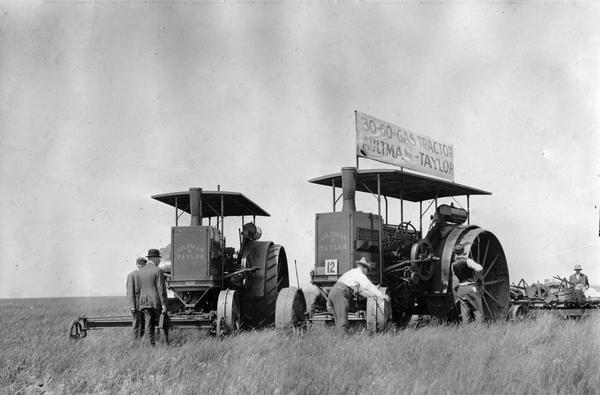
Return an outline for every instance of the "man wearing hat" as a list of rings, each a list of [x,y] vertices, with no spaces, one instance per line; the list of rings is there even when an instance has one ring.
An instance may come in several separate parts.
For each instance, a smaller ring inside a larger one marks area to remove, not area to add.
[[[149,249],[147,257],[149,259],[147,260],[151,262],[155,265],[154,266],[158,267],[160,263],[161,258],[160,251],[157,249]]]
[[[145,327],[145,331],[149,338],[151,345],[155,345],[155,328],[161,313],[167,313],[167,299],[166,284],[163,271],[157,266],[161,257],[159,251],[155,249],[150,249],[147,258],[154,264],[148,264],[139,269],[140,289],[139,304],[140,310],[144,313]]]
[[[458,278],[459,282],[457,289],[455,287],[460,306],[462,322],[467,323],[472,321],[479,322],[483,322],[483,314],[482,297],[481,292],[476,282],[476,274],[482,271],[483,267],[472,259],[468,258],[465,252],[464,246],[459,244],[454,247],[454,252],[456,257],[452,265],[453,274]]]
[[[328,297],[333,309],[336,328],[347,332],[349,325],[347,316],[351,299],[357,294],[367,298],[372,297],[389,301],[390,297],[382,292],[368,279],[366,275],[373,265],[367,261],[363,256],[360,260],[356,261],[356,267],[346,272],[339,278],[329,293]]]
[[[144,334],[144,317],[139,307],[140,284],[139,271],[140,268],[145,266],[147,262],[146,258],[142,257],[137,257],[136,264],[137,268],[127,276],[126,288],[127,290],[127,296],[129,304],[129,309],[132,315],[132,326],[134,339],[141,338]]]
[[[580,264],[575,264],[574,269],[575,273],[574,274],[570,276],[569,280],[573,285],[576,289],[577,288],[581,289],[585,291],[589,288],[589,281],[587,275],[586,275],[582,273],[581,274],[582,268]]]

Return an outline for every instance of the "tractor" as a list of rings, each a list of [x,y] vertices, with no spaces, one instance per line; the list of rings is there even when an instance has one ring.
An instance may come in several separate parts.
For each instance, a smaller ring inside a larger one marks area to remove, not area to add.
[[[333,211],[315,214],[315,263],[310,279],[318,292],[315,299],[306,306],[296,300],[296,292],[283,289],[277,302],[276,328],[299,327],[308,323],[315,325],[333,325],[334,319],[328,296],[330,290],[343,273],[355,267],[355,262],[363,257],[376,265],[367,275],[374,284],[379,284],[381,290],[391,296],[391,302],[356,296],[348,316],[350,324],[365,325],[370,332],[384,330],[394,324],[398,327],[405,327],[413,315],[437,317],[446,320],[459,320],[456,291],[458,280],[453,274],[451,265],[455,257],[454,246],[462,244],[469,256],[485,268],[477,282],[483,296],[484,316],[489,320],[505,320],[509,307],[509,275],[506,258],[499,240],[489,231],[470,223],[470,195],[490,195],[491,193],[451,182],[397,169],[370,169],[358,170],[354,167],[343,167],[340,173],[310,179],[310,183],[332,187]],[[375,196],[377,203],[377,213],[357,211],[355,195],[357,191]],[[418,227],[404,218],[404,201],[419,203]],[[400,200],[400,220],[398,224],[388,223],[388,209],[392,198]],[[429,231],[423,232],[423,203],[434,205]],[[467,209],[450,204],[438,204],[438,199],[467,196]],[[336,204],[341,196],[343,200],[341,211],[336,211]],[[338,188],[343,189],[340,197],[335,194]],[[385,218],[381,213],[385,202]]]
[[[242,327],[255,328],[273,325],[275,318],[275,307],[278,291],[289,288],[289,279],[286,252],[282,245],[260,239],[263,231],[256,225],[256,216],[270,216],[267,212],[240,193],[220,191],[205,191],[200,188],[191,188],[187,191],[155,195],[151,198],[175,208],[175,226],[171,227],[170,264],[163,269],[167,280],[167,287],[175,297],[169,298],[167,328],[178,327],[189,327],[207,330],[218,336],[237,331]],[[81,317],[70,325],[70,337],[76,339],[85,337],[88,330],[106,327],[125,327],[131,325],[131,316],[112,317]],[[239,249],[228,246],[224,234],[224,217],[241,217],[241,227],[239,231]],[[179,218],[185,212],[191,215],[190,226],[179,225]]]

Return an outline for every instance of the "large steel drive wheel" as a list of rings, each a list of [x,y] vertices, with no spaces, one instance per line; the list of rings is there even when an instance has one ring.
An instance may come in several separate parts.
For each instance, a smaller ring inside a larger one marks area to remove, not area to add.
[[[304,325],[306,310],[306,302],[302,290],[295,287],[291,287],[287,288],[284,288],[280,291],[276,301],[275,320],[275,328],[281,330],[288,330],[298,328]]]
[[[484,314],[487,320],[503,320],[507,318],[509,308],[510,294],[509,274],[505,254],[499,241],[492,233],[481,228],[477,228],[468,231],[461,239],[460,243],[464,245],[469,257],[478,263],[483,266],[483,271],[478,281],[478,283],[483,295],[483,302]]]
[[[262,327],[272,325],[275,319],[276,302],[279,291],[289,286],[289,280],[287,259],[284,247],[277,244],[271,244],[268,249],[265,266],[264,283],[264,297],[253,299],[244,298],[243,303],[243,318],[246,325],[252,328]]]
[[[221,291],[218,298],[217,307],[216,336],[222,336],[231,333],[236,333],[239,331],[241,322],[240,317],[240,306],[238,293],[234,290],[228,290]]]

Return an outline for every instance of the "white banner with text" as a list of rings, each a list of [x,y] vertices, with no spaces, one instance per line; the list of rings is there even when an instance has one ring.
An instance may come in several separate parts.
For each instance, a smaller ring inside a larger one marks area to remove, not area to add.
[[[453,146],[389,123],[356,111],[357,152],[358,156],[414,170],[446,179],[454,182]]]

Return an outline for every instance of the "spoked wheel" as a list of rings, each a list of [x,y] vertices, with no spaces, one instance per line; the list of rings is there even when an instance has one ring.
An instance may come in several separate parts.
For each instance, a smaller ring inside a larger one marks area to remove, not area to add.
[[[465,249],[468,253],[468,257],[483,266],[483,271],[478,281],[483,297],[482,299],[485,318],[489,320],[502,320],[507,317],[509,308],[510,294],[509,274],[505,255],[501,245],[498,240],[492,233],[481,228],[476,228],[468,231],[460,241],[465,247]]]
[[[300,289],[293,287],[281,289],[277,298],[275,317],[275,328],[281,330],[294,330],[303,327],[305,323],[306,303],[303,292]]]
[[[413,225],[409,222],[403,222],[398,225],[397,229],[398,233],[402,235],[405,234],[417,234],[417,231],[414,225]]]
[[[75,320],[70,324],[69,333],[69,337],[74,340],[79,340],[84,338],[87,334],[87,330],[85,330],[82,324],[79,320]]]
[[[527,306],[523,305],[513,305],[509,308],[507,320],[510,321],[523,321],[527,316],[528,310]]]
[[[412,266],[419,280],[424,281],[428,281],[433,276],[435,268],[433,259],[426,260],[427,258],[432,256],[433,248],[430,242],[425,239],[421,239],[412,245],[410,259],[413,261],[420,261],[412,263]]]
[[[227,289],[219,293],[217,305],[217,311],[216,334],[218,336],[223,336],[230,333],[235,333],[239,332],[241,320],[240,317],[240,312],[239,297],[236,291]]]

